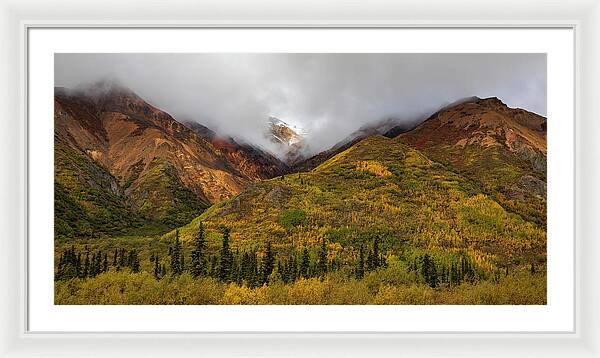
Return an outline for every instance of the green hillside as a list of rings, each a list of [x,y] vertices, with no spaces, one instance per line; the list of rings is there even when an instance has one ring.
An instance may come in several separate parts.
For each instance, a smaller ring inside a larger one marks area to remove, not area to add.
[[[55,238],[111,236],[138,233],[163,232],[176,225],[183,225],[203,211],[207,207],[196,196],[186,189],[164,163],[157,163],[136,188],[138,197],[145,197],[139,209],[134,207],[125,194],[125,190],[113,176],[103,167],[79,150],[75,149],[59,136],[55,136],[54,164],[55,169],[54,184],[54,204]]]
[[[212,206],[190,223],[159,238],[114,238],[100,243],[87,240],[57,242],[57,277],[55,299],[58,304],[446,304],[546,304],[546,232],[536,224],[506,209],[486,194],[480,183],[450,170],[397,140],[373,135],[341,153],[309,172],[292,174],[256,183],[235,198]],[[83,264],[83,257],[91,257],[96,264]]]
[[[195,194],[184,186],[174,173],[174,169],[166,161],[156,158],[150,163],[151,168],[140,175],[129,180],[137,180],[136,185],[130,188],[126,182],[128,188],[127,193],[132,197],[136,198],[136,211],[145,217],[169,227],[186,224],[209,206],[199,200]]]
[[[408,259],[412,255],[428,252],[435,256],[441,265],[450,265],[455,254],[465,254],[475,263],[483,276],[525,267],[545,265],[546,232],[534,223],[506,210],[489,196],[484,194],[480,184],[448,169],[398,141],[380,136],[373,136],[330,159],[311,172],[293,174],[259,183],[233,199],[212,207],[180,231],[183,241],[193,239],[201,220],[209,231],[216,232],[221,225],[231,228],[232,248],[262,250],[269,241],[281,257],[292,255],[306,246],[314,248],[325,238],[331,260],[339,260],[338,264],[353,266],[360,245],[367,247],[377,238],[382,252]],[[214,235],[214,245],[218,245],[218,236]]]
[[[546,221],[546,205],[545,190],[546,175],[545,171],[535,170],[530,162],[508,151],[504,147],[495,146],[485,147],[475,144],[462,147],[444,145],[427,147],[422,149],[429,157],[441,163],[449,169],[462,175],[480,184],[482,191],[495,200],[508,210],[520,215],[526,220],[536,223],[541,227],[545,227]]]
[[[54,223],[55,237],[59,238],[77,236],[93,236],[122,233],[131,228],[138,228],[147,223],[141,217],[131,212],[115,178],[103,168],[81,152],[71,147],[60,136],[55,136],[54,166],[55,170],[54,189]]]

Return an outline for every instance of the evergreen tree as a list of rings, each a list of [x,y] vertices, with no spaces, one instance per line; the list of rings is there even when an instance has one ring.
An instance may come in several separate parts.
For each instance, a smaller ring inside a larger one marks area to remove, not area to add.
[[[288,272],[289,282],[293,282],[296,281],[297,277],[298,270],[297,267],[297,262],[296,255],[292,253],[292,257],[289,259],[288,264]]]
[[[161,274],[161,267],[160,267],[158,254],[156,254],[153,256],[154,266],[154,277],[159,280],[162,275]]]
[[[139,258],[137,252],[134,252],[134,257],[132,269],[133,272],[136,273],[140,272],[140,265]]]
[[[82,276],[85,277],[91,277],[90,272],[90,262],[89,251],[90,250],[86,251],[86,255],[85,257],[84,264],[82,272]]]
[[[88,276],[90,277],[94,277],[97,275],[96,266],[96,253],[93,253],[89,264],[89,269]]]
[[[171,250],[171,271],[173,275],[178,275],[182,273],[181,260],[181,252],[182,248],[181,243],[179,239],[179,232],[176,228],[176,235],[174,244]]]
[[[256,287],[258,283],[258,269],[257,256],[255,251],[250,253],[244,252],[242,260],[242,265],[243,279],[246,283],[248,287]]]
[[[204,276],[207,274],[206,249],[206,244],[205,237],[204,226],[202,222],[200,222],[199,230],[197,235],[194,241],[193,248],[191,255],[191,265],[190,269],[193,276],[198,277]]]
[[[242,257],[240,254],[239,248],[237,248],[234,257],[234,276],[235,276],[234,280],[237,285],[241,285],[243,280],[242,263]]]
[[[422,275],[428,285],[433,288],[437,286],[437,276],[436,267],[435,263],[427,252],[422,258]]]
[[[55,274],[55,280],[60,280],[63,268],[64,253],[61,253],[59,258],[57,266],[57,270]]]
[[[308,248],[305,246],[303,250],[300,263],[299,274],[300,277],[307,278],[309,277],[310,263],[310,258]]]
[[[125,267],[126,265],[126,258],[125,249],[123,248],[122,247],[120,251],[120,255],[119,266],[121,267]]]
[[[102,265],[102,252],[100,251],[98,251],[96,255],[94,267],[94,276],[96,276],[100,274],[101,273]]]
[[[109,254],[105,253],[103,262],[102,271],[103,273],[108,272],[108,255]]]
[[[381,260],[379,252],[379,242],[378,238],[375,238],[373,242],[373,248],[371,252],[369,253],[367,261],[367,271],[370,271],[375,270],[380,267],[380,260]]]
[[[118,252],[116,248],[114,250],[113,257],[113,261],[112,266],[116,267],[117,266],[117,262]]]
[[[82,274],[83,270],[80,266],[80,260],[81,262],[80,254],[77,253],[73,245],[71,248],[66,250],[59,261],[58,271],[55,278],[59,280],[67,280],[73,278],[78,277]]]
[[[364,277],[365,266],[364,253],[364,248],[362,244],[361,243],[359,250],[359,255],[356,270],[356,278],[360,279]]]
[[[284,260],[283,264],[281,260],[278,260],[277,263],[277,270],[279,273],[283,282],[286,283],[290,282],[289,281],[289,274],[287,270],[287,265],[285,261]]]
[[[219,271],[218,275],[219,279],[223,282],[229,282],[231,277],[232,261],[232,256],[229,245],[229,238],[230,232],[228,228],[224,227],[222,230],[223,235],[222,246],[220,252]]]
[[[273,271],[274,267],[275,260],[275,256],[272,250],[271,243],[269,240],[266,247],[265,254],[263,257],[261,266],[262,272],[262,284],[268,283],[269,277]]]
[[[79,253],[77,253],[75,263],[75,267],[76,277],[80,277],[82,269],[81,268],[82,264],[81,263],[81,254]]]
[[[317,270],[317,274],[321,277],[322,277],[326,274],[327,270],[327,248],[325,239],[323,238],[321,242],[320,251],[319,249],[318,257]]]

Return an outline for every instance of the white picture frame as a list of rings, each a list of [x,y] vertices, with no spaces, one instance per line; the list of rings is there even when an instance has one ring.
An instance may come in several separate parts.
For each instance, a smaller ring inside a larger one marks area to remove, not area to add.
[[[0,207],[0,305],[0,354],[8,356],[50,355],[55,356],[118,356],[127,355],[160,356],[329,356],[392,356],[400,355],[430,357],[443,355],[470,356],[545,356],[594,357],[600,355],[598,340],[600,325],[597,302],[600,294],[596,283],[600,268],[594,256],[599,253],[594,217],[600,201],[600,191],[593,186],[600,178],[593,161],[600,152],[599,145],[595,139],[600,132],[598,121],[594,121],[600,114],[598,98],[600,78],[600,3],[596,1],[558,1],[548,4],[537,1],[489,1],[478,5],[466,0],[449,3],[441,1],[387,3],[383,1],[355,3],[330,0],[274,4],[264,1],[247,3],[237,0],[194,3],[185,1],[145,3],[141,1],[91,1],[81,4],[62,2],[47,4],[41,0],[13,1],[0,1],[0,33],[3,50],[0,60],[1,68],[0,122],[2,166],[2,203]],[[199,334],[145,333],[35,333],[26,331],[26,207],[27,200],[26,99],[26,39],[28,29],[43,26],[65,27],[378,27],[573,27],[576,35],[576,249],[576,329],[567,333],[451,333],[405,333],[401,334],[337,333],[205,333]]]

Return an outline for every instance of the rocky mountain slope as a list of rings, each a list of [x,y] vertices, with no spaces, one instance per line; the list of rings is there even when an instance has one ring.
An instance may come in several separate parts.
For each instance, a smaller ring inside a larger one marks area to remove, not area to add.
[[[103,199],[93,200],[77,194],[92,187],[100,193],[100,197],[115,195],[122,207],[150,220],[168,223],[189,220],[210,204],[224,200],[241,192],[250,182],[278,175],[285,170],[285,166],[271,156],[248,146],[241,146],[233,142],[221,141],[216,138],[208,140],[176,120],[165,112],[151,105],[129,90],[114,84],[97,84],[84,90],[55,89],[55,147],[60,153],[55,158],[56,184],[65,188],[63,201],[77,203],[91,215],[103,207]],[[77,165],[71,163],[73,158],[78,158]]]
[[[285,173],[289,171],[288,165],[275,157],[275,156],[258,146],[242,142],[238,139],[230,137],[219,136],[215,132],[204,126],[196,122],[185,122],[184,124],[190,128],[205,140],[212,144],[215,149],[225,154],[227,158],[231,163],[248,177],[254,180],[257,180],[274,177]]]
[[[302,251],[302,247],[317,247],[324,238],[327,242],[330,257],[342,268],[345,264],[351,271],[361,246],[369,246],[377,238],[381,252],[394,253],[409,264],[412,256],[430,253],[442,267],[452,263],[456,254],[468,255],[483,276],[534,265],[538,267],[545,265],[546,229],[508,210],[483,191],[479,182],[452,170],[396,139],[373,135],[355,144],[326,161],[310,172],[297,173],[256,183],[234,198],[213,206],[202,215],[180,230],[182,240],[192,240],[201,220],[208,231],[217,231],[222,224],[232,229],[232,248],[242,250],[261,250],[269,241],[281,259]],[[216,237],[212,244],[217,246],[219,242]]]
[[[483,191],[491,195],[508,209],[532,219],[539,224],[545,224],[546,208],[546,118],[522,109],[509,108],[497,98],[487,98],[469,97],[446,106],[442,108],[414,128],[410,128],[395,121],[390,120],[361,128],[347,138],[328,150],[294,164],[291,171],[309,171],[368,137],[377,134],[390,138],[395,138],[417,149],[456,172],[469,177],[481,185]]]
[[[448,168],[475,180],[482,185],[482,190],[491,195],[504,206],[540,224],[545,224],[546,210],[546,118],[524,110],[509,108],[497,98],[480,99],[475,97],[438,111],[414,129],[398,136],[399,140],[423,152],[431,158],[448,166]]]
[[[328,248],[341,266],[354,263],[360,247],[378,239],[383,251],[401,253],[409,266],[411,254],[427,252],[444,265],[452,263],[454,254],[461,252],[475,262],[482,275],[497,275],[501,272],[516,269],[525,270],[545,267],[546,223],[546,118],[520,109],[511,109],[496,98],[470,98],[445,107],[411,130],[405,131],[394,126],[383,132],[393,138],[378,134],[376,129],[363,131],[347,142],[317,156],[318,165],[311,170],[255,183],[236,197],[215,205],[180,230],[184,240],[190,240],[202,221],[208,230],[216,231],[223,225],[231,228],[233,246],[241,250],[259,250],[269,241],[278,253],[285,257],[301,251],[303,247],[316,247],[324,238],[329,244]]]
[[[278,145],[283,155],[283,161],[290,165],[303,159],[303,151],[305,148],[305,138],[307,134],[303,129],[289,124],[278,118],[271,116],[268,120],[268,129],[266,136],[270,141]]]

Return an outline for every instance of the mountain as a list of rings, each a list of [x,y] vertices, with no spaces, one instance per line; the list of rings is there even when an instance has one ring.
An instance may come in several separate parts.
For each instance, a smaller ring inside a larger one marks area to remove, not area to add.
[[[306,159],[294,163],[292,171],[309,171],[368,137],[377,134],[390,138],[398,137],[401,141],[423,152],[431,158],[468,177],[477,181],[485,192],[494,196],[496,200],[510,210],[530,218],[540,225],[545,225],[546,209],[546,118],[522,109],[510,108],[497,98],[488,98],[468,97],[445,106],[416,126],[391,119],[362,127],[331,148]]]
[[[304,140],[307,134],[302,128],[291,125],[275,117],[271,116],[268,120],[268,130],[266,134],[270,141],[278,145],[282,153],[284,153],[283,158],[286,163],[291,164],[300,160],[304,157],[302,153],[305,148],[305,144]]]
[[[302,159],[293,163],[293,171],[310,171],[334,156],[366,138],[373,135],[383,135],[389,138],[392,138],[410,129],[412,124],[405,124],[398,120],[390,118],[385,120],[363,126],[329,149],[321,152],[308,158]]]
[[[232,229],[232,241],[241,250],[264,247],[270,241],[280,258],[294,256],[305,247],[315,247],[325,238],[332,256],[340,261],[335,265],[350,266],[355,262],[361,245],[367,245],[377,238],[381,251],[398,253],[409,267],[411,258],[426,252],[436,257],[436,261],[448,263],[455,259],[452,255],[463,252],[473,261],[483,276],[496,275],[506,270],[544,267],[546,244],[546,201],[545,196],[546,118],[520,109],[510,108],[496,98],[469,98],[444,107],[411,130],[389,125],[363,129],[347,142],[319,155],[318,165],[308,172],[299,172],[272,179],[254,183],[236,197],[215,205],[180,230],[183,240],[191,240],[201,221],[208,230],[215,231],[224,225]]]
[[[238,194],[252,181],[279,175],[284,167],[273,157],[252,148],[220,142],[216,139],[208,140],[176,120],[165,112],[151,105],[128,89],[115,84],[99,83],[83,90],[55,89],[55,184],[59,198],[58,202],[76,204],[90,217],[105,211],[106,198],[111,197],[119,209],[113,215],[120,218],[106,221],[116,223],[105,231],[128,227],[128,218],[160,222],[171,225],[188,221],[210,205]],[[59,217],[65,213],[57,211],[58,221],[70,222]],[[65,233],[71,232],[67,227]]]
[[[411,130],[391,120],[364,127],[339,144],[305,163],[310,171],[298,171],[298,164],[289,168],[255,146],[222,136],[197,123],[182,124],[125,89],[114,88],[84,93],[57,90],[55,98],[55,240],[56,280],[55,303],[90,303],[90,296],[103,303],[170,304],[174,303],[299,304],[546,304],[546,118],[520,109],[509,108],[497,98],[467,98],[444,107]],[[285,149],[295,145],[291,126],[273,119],[277,139]],[[129,232],[128,228],[149,228],[161,222],[161,237]],[[91,274],[80,259],[91,251],[93,266]],[[92,238],[97,232],[115,234],[103,241]],[[109,293],[120,289],[121,295],[99,294],[97,287]]]
[[[505,207],[541,225],[545,225],[546,215],[546,158],[547,154],[546,135],[546,118],[522,109],[510,108],[497,98],[482,98],[473,97],[442,109],[431,116],[415,128],[398,136],[399,140],[421,151],[431,158],[444,164],[450,169],[477,181],[482,186],[482,190],[491,195]]]
[[[368,247],[377,238],[381,252],[394,252],[409,266],[412,259],[427,252],[435,256],[438,262],[450,263],[454,256],[462,252],[468,255],[482,275],[496,274],[501,271],[545,263],[546,230],[511,212],[481,190],[481,186],[477,181],[464,176],[429,158],[418,150],[399,141],[379,135],[372,135],[334,156],[310,172],[290,174],[282,177],[254,183],[236,197],[216,205],[179,231],[184,241],[192,240],[201,221],[208,231],[217,231],[223,224],[231,229],[231,242],[235,249],[263,248],[269,241],[282,260],[302,251],[303,247],[317,247],[324,238],[328,244],[329,256],[336,266],[353,268],[361,245]]]
[[[289,167],[283,162],[265,150],[255,145],[244,143],[238,139],[220,136],[208,128],[196,122],[185,122],[185,124],[205,140],[212,144],[213,147],[225,155],[231,163],[248,177],[255,180],[270,178],[284,174],[289,171]]]

